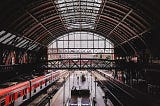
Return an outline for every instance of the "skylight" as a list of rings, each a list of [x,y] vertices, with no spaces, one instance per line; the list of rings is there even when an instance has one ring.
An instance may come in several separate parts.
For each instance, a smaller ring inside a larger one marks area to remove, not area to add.
[[[76,28],[74,29],[81,28],[94,29],[95,26],[98,13],[99,12],[102,1],[103,0],[55,0],[56,5],[60,14],[65,25],[68,29],[71,29]]]

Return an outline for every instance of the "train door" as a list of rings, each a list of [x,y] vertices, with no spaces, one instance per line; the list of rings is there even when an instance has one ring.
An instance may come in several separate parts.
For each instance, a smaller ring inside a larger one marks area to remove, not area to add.
[[[9,96],[9,104],[10,102],[9,106],[14,106],[14,97],[15,97],[14,93],[10,95]]]
[[[23,91],[23,100],[26,100],[27,98],[27,89],[26,87]]]
[[[48,80],[46,78],[45,80],[45,86],[47,86],[47,84]]]
[[[51,77],[47,78],[49,79],[49,85],[51,82]]]
[[[55,79],[55,74],[53,74],[52,82],[53,81],[54,83]]]
[[[37,89],[36,84],[34,84],[34,88],[33,93],[36,93],[36,87]]]

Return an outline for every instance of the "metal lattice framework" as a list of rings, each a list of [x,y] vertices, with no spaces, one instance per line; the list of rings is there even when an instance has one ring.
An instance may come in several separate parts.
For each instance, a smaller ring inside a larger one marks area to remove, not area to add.
[[[119,68],[117,64],[117,60],[100,59],[96,59],[92,58],[93,59],[85,58],[75,58],[73,59],[57,59],[45,61],[39,61],[39,63],[25,64],[8,65],[0,65],[1,74],[2,73],[11,72],[15,73],[16,72],[24,72],[28,70],[35,70],[35,71],[39,70],[43,70],[58,69],[67,69],[71,70],[76,69],[80,70],[82,69],[95,70],[97,69],[110,70],[114,69]]]
[[[150,31],[153,18],[150,16],[157,16],[158,11],[157,7],[156,9],[158,0],[155,0],[154,3],[150,0],[33,0],[23,0],[20,1],[16,0],[12,1],[0,1],[0,7],[1,14],[0,19],[1,25],[1,29],[4,30],[6,29],[7,31],[19,36],[24,37],[42,45],[38,47],[43,47],[42,44],[46,46],[58,37],[70,32],[81,31],[87,31],[99,34],[103,36],[112,41],[117,49],[124,53],[135,53],[141,48],[146,48],[147,46],[145,42],[145,38],[144,36],[146,32]],[[154,6],[150,6],[151,3]],[[152,11],[155,10],[155,12]]]
[[[82,58],[77,58],[75,59],[64,59],[50,60],[46,62],[46,64],[45,66],[43,62],[43,65],[40,67],[43,69],[72,69],[70,70],[75,69],[90,69],[88,70],[95,69],[105,69],[103,70],[109,69],[113,69],[117,68],[115,66],[115,62],[114,60],[100,59],[90,59],[86,58],[88,59]]]

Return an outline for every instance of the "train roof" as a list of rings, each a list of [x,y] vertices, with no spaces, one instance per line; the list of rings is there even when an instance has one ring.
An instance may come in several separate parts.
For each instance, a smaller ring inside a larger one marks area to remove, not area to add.
[[[44,76],[37,77],[33,79],[29,80],[32,82],[35,82],[40,80],[44,78],[46,76],[42,75]]]
[[[11,92],[12,91],[16,90],[17,88],[21,88],[29,85],[29,81],[25,81],[27,82],[24,82],[17,84],[14,85],[3,89],[0,89],[0,96],[4,96],[2,95],[7,94]]]
[[[17,84],[19,82],[13,81],[15,82],[8,82],[0,84],[0,89],[3,89]]]

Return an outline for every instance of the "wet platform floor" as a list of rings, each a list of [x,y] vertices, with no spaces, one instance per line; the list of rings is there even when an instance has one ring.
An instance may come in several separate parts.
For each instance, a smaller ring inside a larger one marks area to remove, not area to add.
[[[66,81],[65,85],[54,95],[52,100],[51,101],[51,106],[64,106],[67,102],[71,96],[70,93],[71,89],[74,87],[76,87],[77,91],[79,89],[89,89],[91,94],[91,98],[95,97],[95,88],[96,90],[96,99],[97,103],[96,106],[106,106],[106,104],[105,104],[103,99],[104,93],[100,87],[96,85],[95,87],[95,77],[90,73],[86,71],[75,71],[75,72],[70,74],[70,76]],[[81,79],[81,75],[85,73],[86,81],[82,82]],[[107,106],[113,106],[111,102],[108,99]]]

